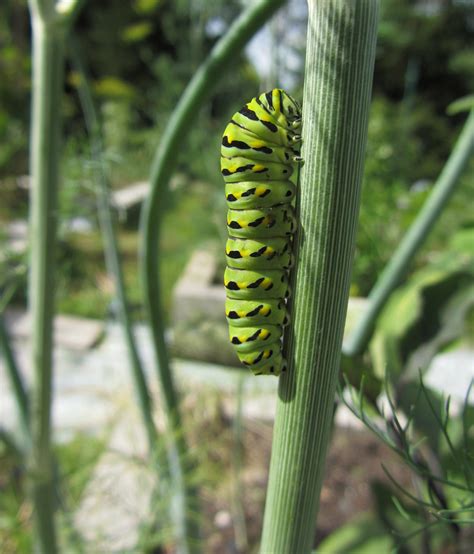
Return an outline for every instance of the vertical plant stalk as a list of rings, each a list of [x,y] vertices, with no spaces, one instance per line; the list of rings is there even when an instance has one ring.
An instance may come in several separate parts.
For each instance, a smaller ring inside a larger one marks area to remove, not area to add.
[[[284,0],[260,0],[240,16],[225,35],[215,46],[204,63],[200,67],[187,87],[170,119],[153,160],[150,178],[151,190],[142,211],[140,224],[142,237],[141,252],[142,277],[144,285],[145,304],[151,328],[157,369],[167,418],[169,443],[168,452],[170,474],[177,494],[172,511],[178,518],[176,532],[179,552],[187,552],[199,534],[196,522],[196,493],[186,480],[187,447],[182,431],[178,397],[170,367],[164,336],[164,322],[160,290],[159,260],[160,230],[164,200],[170,178],[175,167],[178,154],[183,148],[183,140],[193,123],[200,107],[212,91],[225,70],[233,67],[231,62],[257,30],[265,23],[282,4]]]
[[[109,182],[103,158],[103,142],[100,123],[94,103],[88,80],[80,54],[80,46],[73,36],[70,40],[70,52],[73,63],[80,77],[78,89],[79,97],[90,142],[91,154],[97,168],[97,200],[99,223],[101,228],[104,246],[106,264],[109,274],[113,279],[119,307],[118,316],[123,331],[140,411],[147,436],[150,454],[156,453],[158,436],[153,419],[153,405],[147,381],[134,336],[132,322],[126,294],[123,272],[116,232],[116,219],[110,205]]]
[[[71,0],[57,5],[55,0],[29,0],[33,38],[32,116],[30,142],[30,169],[31,179],[30,202],[30,226],[29,230],[30,246],[29,304],[32,322],[31,342],[33,377],[30,408],[31,450],[29,462],[29,473],[36,531],[36,550],[45,554],[56,554],[57,548],[54,516],[55,504],[55,489],[51,442],[53,319],[54,312],[55,270],[55,249],[56,243],[58,172],[61,128],[61,104],[63,85],[64,59],[64,44],[67,31],[78,12],[81,0]]]
[[[280,378],[279,391],[261,549],[261,553],[303,554],[311,551],[329,440],[348,297],[363,168],[376,41],[378,6],[377,0],[327,0],[323,2],[310,0],[303,107],[303,167],[301,173],[299,197],[299,227],[295,248],[297,266],[294,276],[293,325],[289,332],[288,371]]]
[[[371,291],[368,297],[369,305],[367,310],[344,346],[344,355],[353,356],[363,353],[373,333],[376,321],[393,291],[399,284],[405,275],[414,257],[421,247],[457,187],[460,175],[465,168],[474,150],[474,109],[470,114],[445,166],[435,184],[429,197]]]
[[[244,377],[239,377],[236,393],[236,408],[233,427],[234,443],[232,458],[232,487],[231,496],[232,512],[234,523],[234,529],[235,541],[237,552],[242,553],[248,551],[248,534],[245,520],[244,501],[244,496],[242,474],[243,459],[244,453],[244,446],[243,409],[244,387]]]
[[[26,389],[18,367],[8,333],[4,321],[3,315],[0,310],[0,349],[3,353],[5,363],[18,411],[22,434],[24,441],[29,441],[29,401]]]
[[[64,53],[64,40],[63,31],[59,26],[48,25],[38,17],[32,16],[33,36],[33,86],[31,148],[30,244],[31,248],[29,294],[29,303],[32,319],[32,350],[33,382],[31,396],[31,421],[32,443],[30,472],[38,551],[46,553],[55,553],[57,549],[54,521],[54,485],[51,446],[52,364],[52,337],[53,333],[55,258],[57,215],[58,166],[60,142],[60,122]]]

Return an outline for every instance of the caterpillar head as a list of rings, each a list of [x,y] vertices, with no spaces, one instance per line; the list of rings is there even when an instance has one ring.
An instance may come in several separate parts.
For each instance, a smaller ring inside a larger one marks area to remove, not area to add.
[[[258,97],[260,102],[271,115],[283,126],[292,131],[297,131],[300,125],[301,119],[301,110],[297,102],[287,93],[281,89],[274,89],[270,91],[262,94]]]

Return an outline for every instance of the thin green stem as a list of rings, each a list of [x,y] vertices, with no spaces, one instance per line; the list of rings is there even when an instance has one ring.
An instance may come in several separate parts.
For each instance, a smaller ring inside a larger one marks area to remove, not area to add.
[[[279,391],[261,548],[261,553],[304,554],[311,551],[333,415],[333,408],[338,377],[344,322],[346,314],[363,168],[376,41],[378,0],[328,0],[324,2],[309,0],[309,11],[303,111],[303,166],[300,179],[299,226],[295,247],[296,269],[293,273],[294,299],[288,349],[288,371],[280,378]]]
[[[168,123],[152,164],[150,179],[151,190],[143,209],[140,223],[142,237],[141,252],[142,277],[144,286],[145,302],[151,327],[157,369],[168,422],[169,454],[169,469],[177,491],[181,491],[177,500],[179,513],[184,514],[178,533],[178,547],[181,552],[186,552],[190,544],[188,539],[197,537],[198,533],[190,514],[195,508],[195,493],[186,483],[186,470],[185,466],[186,446],[182,433],[178,397],[170,367],[164,336],[164,322],[160,289],[160,275],[159,271],[160,253],[160,229],[164,199],[178,154],[182,150],[183,140],[193,123],[200,107],[213,90],[218,80],[228,69],[232,68],[232,61],[253,35],[283,3],[283,0],[260,0],[240,16],[226,34],[216,45],[207,59],[195,74],[182,96]]]
[[[64,56],[64,30],[56,25],[49,25],[33,16],[33,91],[31,145],[31,161],[30,242],[31,248],[29,294],[29,304],[32,316],[32,352],[33,382],[31,396],[31,419],[32,447],[30,465],[31,484],[37,535],[37,549],[41,552],[54,554],[57,550],[54,521],[55,496],[51,444],[52,369],[52,341],[54,306],[55,253],[57,218],[58,167],[60,143],[60,114]]]
[[[29,423],[29,401],[26,389],[18,367],[4,320],[3,316],[0,312],[0,350],[2,350],[8,375],[17,407],[18,411],[23,438],[26,442],[30,437]]]
[[[472,488],[459,483],[442,478],[432,473],[414,459],[411,452],[416,448],[417,443],[411,445],[408,441],[402,428],[397,423],[396,413],[392,413],[392,421],[398,428],[397,442],[395,442],[392,436],[387,432],[380,428],[371,418],[367,416],[363,406],[364,398],[362,389],[357,392],[357,399],[350,385],[346,381],[346,387],[350,389],[352,399],[350,403],[341,393],[339,396],[342,401],[353,414],[364,423],[364,425],[392,450],[401,457],[404,462],[412,468],[414,472],[426,479],[430,479],[437,482],[452,488],[472,493]],[[391,404],[392,412],[394,409],[393,404]],[[418,444],[425,440],[421,439]],[[388,421],[384,418],[387,425]]]
[[[243,417],[244,377],[239,377],[236,395],[237,405],[234,420],[234,446],[232,458],[232,471],[233,475],[232,492],[232,507],[234,523],[234,531],[236,547],[238,552],[246,552],[248,549],[248,537],[245,519],[243,496],[242,467],[243,463]]]
[[[343,350],[344,354],[351,357],[363,352],[371,338],[377,319],[394,289],[398,286],[408,270],[410,263],[424,242],[454,192],[459,181],[459,177],[466,166],[470,156],[474,150],[474,111],[471,112],[448,160],[434,186],[430,196],[379,278],[368,297],[369,305],[360,322],[345,344]]]
[[[116,218],[110,207],[109,182],[103,156],[103,142],[100,122],[93,99],[85,69],[80,54],[80,49],[76,39],[73,36],[70,40],[70,52],[73,63],[80,77],[78,91],[87,130],[90,140],[91,154],[97,168],[97,186],[96,190],[99,222],[102,232],[106,262],[109,274],[113,279],[118,302],[118,316],[123,331],[140,411],[147,435],[150,452],[154,452],[157,446],[158,436],[153,419],[153,405],[146,377],[139,354],[134,335],[132,323],[125,287],[122,265],[116,232]]]

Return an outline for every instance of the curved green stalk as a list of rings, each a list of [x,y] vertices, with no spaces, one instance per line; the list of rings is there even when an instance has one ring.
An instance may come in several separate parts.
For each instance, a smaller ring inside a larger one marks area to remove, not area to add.
[[[298,264],[294,276],[293,324],[289,332],[288,371],[280,378],[279,391],[261,549],[262,553],[303,554],[311,551],[331,426],[355,242],[375,52],[378,4],[377,0],[327,0],[323,2],[310,0],[303,109],[303,165],[300,182],[299,229],[296,239],[295,256]]]
[[[32,357],[33,379],[31,394],[31,450],[29,462],[29,472],[36,530],[36,550],[43,553],[55,554],[57,550],[54,515],[55,507],[55,491],[51,445],[52,369],[55,260],[57,218],[57,202],[59,154],[61,142],[61,102],[63,86],[64,56],[64,43],[69,24],[76,13],[77,3],[73,0],[67,4],[69,9],[63,13],[57,13],[55,0],[30,0],[30,8],[33,36],[32,120],[30,142],[30,168],[31,180],[30,203],[30,253],[29,302],[32,318]]]
[[[186,551],[186,537],[192,537],[198,534],[190,518],[190,510],[195,509],[190,499],[194,494],[192,490],[185,491],[185,467],[186,445],[181,430],[181,423],[178,398],[170,368],[164,336],[164,323],[162,305],[160,295],[159,264],[159,234],[165,195],[170,177],[174,169],[178,153],[182,148],[183,138],[192,125],[199,108],[212,91],[216,83],[226,70],[232,68],[232,61],[253,35],[283,3],[283,0],[261,0],[241,15],[221,40],[215,46],[204,63],[195,74],[182,96],[167,126],[153,161],[150,176],[151,190],[143,209],[140,223],[142,239],[141,248],[142,277],[144,285],[145,302],[151,327],[157,368],[169,429],[169,441],[170,471],[175,485],[174,489],[182,492],[179,500],[179,511],[187,516],[178,532],[181,551]]]
[[[368,297],[369,305],[360,322],[345,344],[343,351],[346,356],[354,356],[363,352],[367,345],[372,335],[376,321],[392,292],[398,285],[405,275],[412,260],[420,248],[456,189],[461,172],[465,169],[470,156],[474,150],[474,109],[470,114],[451,154],[432,190],[431,194],[382,273]]]
[[[158,436],[153,419],[153,406],[145,373],[140,358],[135,340],[125,287],[122,266],[116,234],[116,221],[110,205],[109,183],[103,157],[103,144],[101,127],[84,67],[80,55],[79,45],[73,36],[70,40],[71,58],[80,76],[78,91],[86,126],[90,141],[91,154],[98,168],[97,202],[99,222],[102,232],[106,262],[109,274],[113,279],[119,307],[118,315],[123,331],[139,406],[144,426],[147,434],[150,454],[156,451]]]

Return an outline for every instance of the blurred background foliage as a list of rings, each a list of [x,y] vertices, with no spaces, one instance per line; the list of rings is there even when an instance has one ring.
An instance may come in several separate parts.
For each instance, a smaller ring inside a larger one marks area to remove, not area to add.
[[[381,14],[362,204],[352,288],[353,295],[366,295],[418,210],[447,157],[465,115],[446,116],[447,105],[471,91],[474,83],[474,62],[468,51],[473,29],[474,7],[472,2],[457,1],[429,2],[383,0]],[[147,178],[151,156],[172,110],[193,73],[242,8],[239,1],[137,0],[127,3],[111,0],[99,4],[87,3],[76,24],[76,34],[89,71],[102,119],[107,161],[113,187],[119,188]],[[219,139],[226,120],[242,102],[264,88],[279,85],[292,87],[297,98],[301,97],[303,77],[305,2],[296,0],[270,24],[266,46],[271,53],[262,72],[259,48],[248,47],[247,55],[235,57],[230,73],[218,86],[210,104],[203,108],[190,136],[184,141],[178,168],[185,181],[168,195],[169,217],[173,224],[173,238],[165,234],[165,298],[169,298],[170,288],[192,252],[203,238],[223,242],[222,185],[218,169]],[[27,174],[30,82],[30,31],[26,0],[6,1],[0,7],[0,177],[2,184],[1,220],[6,221],[27,216],[27,195],[19,192],[15,176]],[[68,66],[64,103],[66,143],[63,157],[62,220],[84,217],[96,227],[91,158],[77,94],[77,74]],[[107,307],[100,242],[64,227],[59,259],[65,275],[74,276],[74,291],[67,284],[60,288],[59,310],[103,318]],[[435,252],[446,247],[446,238],[459,228],[473,224],[473,215],[463,208],[474,189],[468,171],[460,188],[417,261],[419,267]],[[134,228],[121,229],[125,252],[126,276],[132,298],[140,298],[134,263],[126,263],[135,250]]]
[[[474,58],[471,48],[474,30],[474,2],[467,0],[414,1],[406,0],[382,0],[363,192],[351,291],[354,296],[366,296],[425,201],[458,136],[467,114],[446,115],[448,106],[474,89]],[[100,112],[105,145],[104,155],[114,191],[148,178],[151,158],[169,117],[190,78],[243,7],[238,0],[131,0],[110,0],[86,4],[74,28]],[[457,190],[415,260],[408,279],[393,295],[378,323],[369,355],[351,361],[346,369],[357,386],[362,373],[366,373],[366,393],[375,401],[386,382],[402,412],[409,418],[418,392],[412,393],[420,368],[427,368],[436,352],[471,343],[474,327],[472,246],[474,242],[474,212],[469,208],[474,196],[474,162],[472,158]],[[306,12],[305,0],[294,0],[267,25],[266,34],[235,59],[225,78],[218,84],[211,102],[203,107],[189,136],[183,138],[176,178],[167,197],[161,249],[164,306],[169,319],[172,289],[193,251],[204,244],[222,251],[225,234],[223,185],[219,170],[219,148],[222,130],[233,112],[256,93],[279,85],[290,89],[297,99],[302,97]],[[63,105],[66,142],[63,149],[60,203],[61,222],[59,247],[58,310],[66,313],[101,318],[112,314],[113,285],[105,267],[101,235],[97,223],[94,167],[77,93],[78,76],[68,64]],[[28,196],[24,177],[28,171],[28,140],[31,90],[30,27],[26,0],[7,0],[0,3],[0,247],[8,247],[9,224],[27,218]],[[404,528],[392,499],[405,500],[383,484],[375,483],[372,491],[380,509],[345,528],[343,535],[332,534],[325,546],[342,551],[363,543],[366,552],[385,550],[394,546],[393,529]],[[136,320],[143,317],[137,262],[138,235],[137,217],[130,216],[118,229],[128,295]],[[26,304],[25,260],[19,252],[0,258],[0,290],[10,293],[17,304]],[[13,455],[0,450],[0,457],[6,469],[7,494],[0,495],[0,510],[16,514],[16,506],[23,480]],[[58,454],[66,471],[86,443],[91,448],[83,453],[84,474],[70,494],[78,496],[102,446],[88,440]],[[416,439],[437,426],[420,418],[421,409],[413,416]],[[14,541],[23,552],[30,548],[20,529]],[[366,459],[367,481],[378,459]],[[0,524],[11,530],[17,525],[14,519]],[[438,394],[435,405],[444,403]]]

